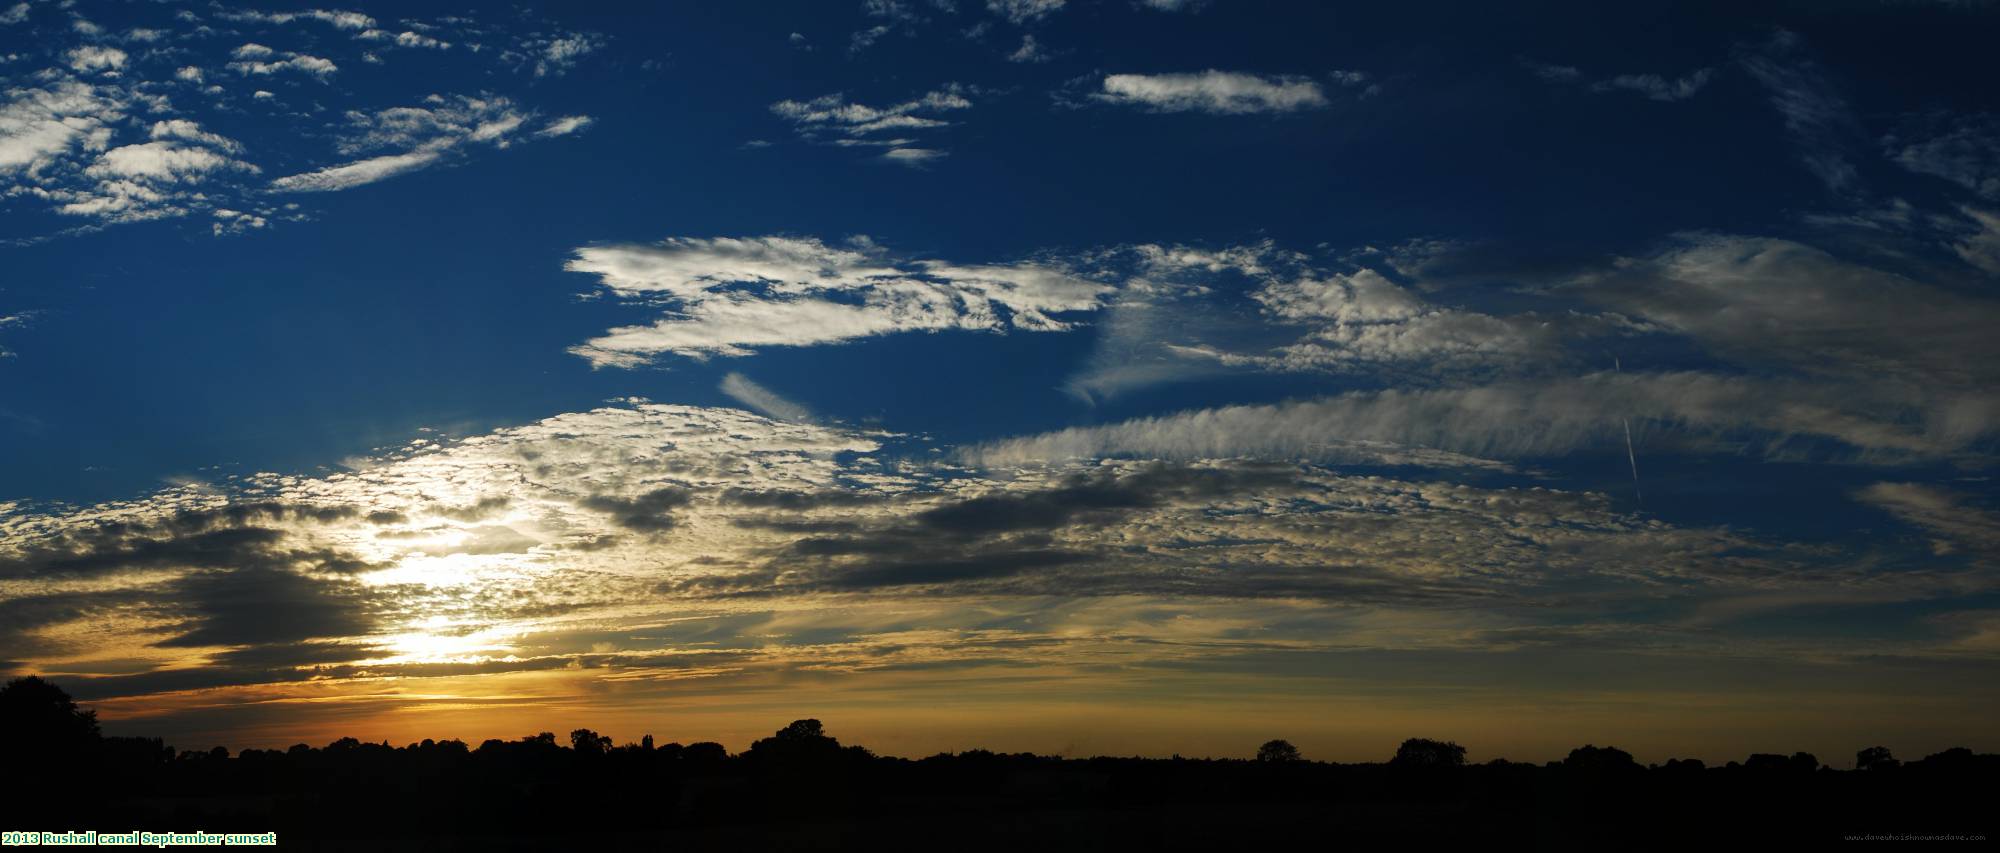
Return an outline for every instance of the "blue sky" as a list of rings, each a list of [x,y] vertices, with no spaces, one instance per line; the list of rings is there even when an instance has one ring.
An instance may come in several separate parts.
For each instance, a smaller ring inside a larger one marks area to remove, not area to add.
[[[1350,751],[1366,719],[1472,726],[1528,756],[1549,713],[1645,750],[1691,753],[1795,730],[1834,745],[1877,729],[1915,743],[1994,736],[1975,710],[1991,691],[1928,693],[1923,713],[1874,706],[1827,686],[1897,672],[1990,682],[1995,654],[1995,278],[2000,275],[2000,98],[1989,83],[2000,11],[1984,2],[1477,5],[873,0],[857,3],[509,7],[25,2],[0,11],[0,600],[16,604],[0,663],[73,681],[117,713],[194,733],[498,728],[514,717],[394,715],[353,697],[382,677],[472,698],[475,672],[544,690],[518,714],[588,705],[638,726],[661,695],[714,703],[715,736],[770,729],[747,698],[804,679],[862,730],[937,732],[913,750],[1002,736],[1027,749],[1058,739],[1140,751],[1226,751],[1240,736],[1223,696],[1251,671],[1303,744]],[[311,667],[333,665],[341,715],[242,719],[216,710],[297,693]],[[951,689],[980,708],[949,722],[885,706]],[[1077,708],[1137,705],[1157,731],[1131,736]],[[1623,683],[1600,666],[1693,681],[1669,696]],[[1709,740],[1662,722],[1693,709],[1728,722]],[[1333,722],[1312,708],[1360,694],[1387,702]],[[1066,710],[1006,699],[1019,682],[1074,700]],[[1469,723],[1497,694],[1518,716]],[[1500,671],[1512,682],[1429,700]]]

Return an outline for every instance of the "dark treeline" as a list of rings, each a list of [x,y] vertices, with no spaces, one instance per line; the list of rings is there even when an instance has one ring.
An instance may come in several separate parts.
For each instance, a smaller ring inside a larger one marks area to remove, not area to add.
[[[799,720],[734,755],[717,743],[614,743],[587,729],[472,745],[451,739],[392,747],[344,738],[320,748],[178,750],[156,738],[101,736],[94,716],[46,680],[26,677],[0,687],[0,727],[14,780],[32,783],[0,815],[3,830],[277,832],[285,849],[711,849],[975,849],[1254,848],[1350,843],[1401,848],[1476,845],[1475,849],[1653,849],[1840,841],[1850,835],[1982,835],[1990,831],[2000,756],[1955,749],[1904,763],[1879,746],[1859,751],[1852,770],[1831,768],[1807,753],[1756,755],[1718,767],[1687,759],[1647,767],[1615,747],[1582,746],[1557,763],[1466,762],[1466,749],[1448,741],[1410,739],[1384,763],[1338,764],[1308,761],[1285,740],[1266,742],[1253,759],[1066,758],[976,750],[917,759],[886,757],[830,737],[816,720]]]

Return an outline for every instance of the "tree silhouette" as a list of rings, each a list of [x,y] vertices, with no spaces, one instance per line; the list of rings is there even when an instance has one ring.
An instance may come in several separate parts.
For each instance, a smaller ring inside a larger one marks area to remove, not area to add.
[[[1274,739],[1263,744],[1259,749],[1256,755],[1256,761],[1266,763],[1283,763],[1296,762],[1302,760],[1301,752],[1293,745],[1284,739]]]
[[[1857,770],[1889,770],[1900,766],[1901,762],[1895,759],[1888,748],[1880,746],[1874,746],[1857,751],[1855,766]]]
[[[0,739],[4,739],[8,755],[14,756],[33,755],[74,754],[89,748],[101,739],[95,711],[81,709],[67,693],[55,685],[35,675],[10,680],[0,691]]]
[[[1585,746],[1572,750],[1562,763],[1564,768],[1589,772],[1618,772],[1644,769],[1636,761],[1630,753],[1615,747],[1597,747],[1587,744]]]
[[[611,749],[612,739],[607,736],[602,736],[587,728],[581,728],[571,731],[570,738],[572,749],[581,755],[601,755],[606,753]]]
[[[1453,742],[1412,737],[1401,744],[1391,762],[1396,767],[1459,767],[1465,764],[1465,748]]]
[[[842,747],[838,740],[825,734],[821,722],[816,719],[801,719],[793,722],[770,737],[754,742],[743,755],[754,764],[773,766],[800,766],[833,762],[846,758],[865,759],[873,756],[864,747]]]
[[[0,688],[0,733],[21,750],[6,757],[32,784],[15,786],[0,812],[36,815],[54,825],[255,822],[295,841],[397,849],[456,849],[473,837],[518,839],[524,849],[646,837],[700,849],[726,837],[749,849],[793,849],[789,841],[836,826],[843,846],[895,849],[897,838],[944,839],[978,826],[977,849],[1103,849],[1116,846],[1288,849],[1324,844],[1324,823],[1309,819],[1330,803],[1344,807],[1340,830],[1368,848],[1395,845],[1445,849],[1597,849],[1614,836],[1622,849],[1677,850],[1698,847],[1720,833],[1774,850],[1881,828],[1965,824],[1988,812],[2000,757],[1957,747],[1903,764],[1892,774],[1824,769],[1810,753],[1764,753],[1714,769],[1688,758],[1646,768],[1621,749],[1586,745],[1553,764],[1494,761],[1470,766],[1456,743],[1417,738],[1403,742],[1390,765],[1307,761],[1284,739],[1265,742],[1253,762],[1231,759],[1074,758],[970,749],[918,759],[883,757],[833,738],[817,719],[797,719],[734,756],[718,743],[622,745],[590,729],[484,741],[476,750],[457,740],[424,740],[401,747],[342,738],[320,747],[178,750],[157,738],[101,737],[90,712],[41,679],[18,679]],[[1899,766],[1885,747],[1869,747],[1855,756],[1858,771]],[[1410,820],[1424,814],[1451,814],[1450,820]]]

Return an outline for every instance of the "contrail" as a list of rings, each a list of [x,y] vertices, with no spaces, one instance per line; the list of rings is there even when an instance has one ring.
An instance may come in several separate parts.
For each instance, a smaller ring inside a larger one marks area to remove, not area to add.
[[[1643,505],[1643,494],[1640,488],[1639,476],[1629,423],[1629,417],[1621,417],[1624,430],[1625,442],[1635,490],[1635,502]],[[1622,367],[1618,358],[1614,355],[1614,372],[1622,375]]]

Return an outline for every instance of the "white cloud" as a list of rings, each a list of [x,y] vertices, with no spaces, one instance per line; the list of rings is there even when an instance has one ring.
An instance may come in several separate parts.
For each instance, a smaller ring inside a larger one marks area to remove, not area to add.
[[[367,15],[354,11],[313,9],[296,12],[263,12],[255,10],[227,10],[219,9],[214,13],[223,20],[275,24],[286,24],[301,20],[308,20],[328,24],[343,30],[364,30],[376,26],[376,20]]]
[[[1020,46],[1006,57],[1010,62],[1021,63],[1037,63],[1049,61],[1050,57],[1047,51],[1041,47],[1032,34],[1024,34]]]
[[[964,96],[965,90],[956,84],[951,84],[912,100],[882,108],[848,102],[840,92],[805,101],[787,100],[774,103],[770,108],[773,113],[789,120],[801,128],[802,133],[830,130],[853,136],[859,136],[886,130],[905,130],[938,127],[948,123],[942,120],[916,115],[971,108],[974,104]]]
[[[523,46],[534,54],[533,73],[536,77],[561,76],[573,68],[582,57],[602,47],[604,43],[603,37],[589,33],[570,33],[565,35],[533,41]]]
[[[1237,72],[1208,70],[1194,73],[1140,74],[1111,74],[1102,79],[1102,91],[1091,97],[1107,103],[1136,106],[1159,112],[1205,112],[1223,114],[1287,112],[1325,107],[1329,102],[1321,86],[1309,78],[1294,76],[1268,76]]]
[[[536,131],[534,135],[538,137],[549,138],[563,136],[578,132],[587,128],[596,122],[593,117],[585,115],[573,115],[560,117],[549,121],[544,127]]]
[[[197,183],[211,173],[226,170],[256,172],[256,167],[202,147],[188,147],[169,139],[118,147],[105,152],[84,173],[91,177],[101,179],[145,180],[160,183]]]
[[[470,145],[510,146],[534,115],[521,110],[507,97],[430,96],[422,107],[397,107],[370,113],[348,112],[348,127],[336,146],[341,153],[350,155],[389,149],[397,152],[370,157],[273,180],[271,189],[283,192],[316,192],[345,190],[432,166]],[[589,117],[573,116],[554,121],[529,138],[549,138],[574,132],[589,124]]]
[[[345,190],[425,168],[438,162],[445,155],[443,146],[390,155],[378,156],[275,179],[270,184],[271,189],[282,192],[320,192]]]
[[[9,89],[5,105],[0,107],[0,173],[26,172],[32,175],[52,168],[61,158],[76,150],[101,151],[106,147],[113,124],[124,119],[128,105],[124,98],[76,80],[59,80],[40,88]]]
[[[1879,482],[1856,492],[1857,499],[1885,510],[1905,522],[1929,531],[1933,536],[1932,547],[1935,553],[1944,554],[1968,551],[1981,556],[1990,563],[2000,556],[2000,515],[1972,504],[1967,495],[1929,484],[1906,482]]]
[[[776,102],[769,107],[773,113],[792,122],[797,133],[807,141],[844,147],[878,147],[892,149],[883,155],[882,160],[908,166],[919,166],[947,155],[943,150],[912,145],[915,140],[902,135],[948,126],[950,122],[936,116],[942,113],[972,108],[973,104],[966,96],[972,90],[953,82],[909,101],[880,108],[850,102],[839,92],[804,101],[790,100]]]
[[[85,45],[66,51],[64,55],[69,67],[79,73],[114,71],[121,69],[125,66],[128,58],[126,53],[119,49],[107,46]]]
[[[1982,196],[2000,199],[2000,119],[1990,115],[1932,117],[1916,130],[1890,136],[1883,141],[1892,159],[1911,171],[1936,176],[1960,185]]]
[[[947,152],[932,149],[912,148],[894,148],[882,154],[882,159],[895,164],[913,167],[919,167],[947,156]]]
[[[726,395],[762,414],[778,420],[809,424],[813,419],[811,411],[805,407],[783,397],[737,372],[732,372],[725,375],[718,388]]]
[[[987,0],[986,7],[989,11],[1006,19],[1017,26],[1037,21],[1062,9],[1065,5],[1065,0]]]
[[[30,5],[26,2],[20,2],[0,12],[0,25],[20,24],[26,20],[30,11]]]
[[[1676,79],[1653,73],[1622,74],[1589,83],[1588,90],[1598,93],[1619,92],[1634,92],[1656,101],[1671,102],[1685,100],[1694,96],[1711,82],[1714,76],[1714,69],[1702,68]],[[1582,70],[1573,66],[1551,64],[1523,58],[1521,63],[1543,81],[1554,84],[1576,84],[1584,82],[1585,76]]]
[[[1622,259],[1607,271],[1581,276],[1570,285],[1574,294],[1695,338],[1720,355],[1756,363],[1786,365],[1805,372],[1862,377],[1895,376],[1933,387],[1993,387],[2000,379],[2000,342],[1985,331],[2000,320],[2000,303],[1938,288],[1895,273],[1844,260],[1816,248],[1785,240],[1727,235],[1684,235],[1651,257]]]
[[[206,145],[228,153],[240,153],[244,148],[236,140],[203,130],[197,122],[185,119],[170,119],[155,122],[150,131],[150,138],[157,140],[164,139],[177,139]]]
[[[656,244],[581,247],[565,269],[598,275],[602,286],[619,297],[667,297],[675,312],[651,324],[617,328],[572,350],[600,366],[629,366],[666,352],[695,358],[748,355],[757,347],[822,345],[895,332],[945,329],[1059,331],[1070,327],[1051,314],[1095,310],[1111,288],[1043,263],[967,266],[935,261],[900,261],[865,242],[848,249],[830,247],[812,238],[761,237],[757,238],[675,238]]]
[[[1678,79],[1669,79],[1657,74],[1630,74],[1620,75],[1597,82],[1591,86],[1592,91],[1600,92],[1617,91],[1633,91],[1655,101],[1671,102],[1685,100],[1694,96],[1711,81],[1713,74],[1711,69],[1703,68]]]
[[[1961,452],[2000,426],[2000,404],[1974,396],[1930,401],[1894,383],[1847,386],[1758,380],[1698,373],[1614,374],[1436,390],[1357,392],[1302,402],[1207,409],[994,442],[967,450],[967,458],[982,465],[1002,465],[1109,456],[1185,459],[1208,458],[1345,459],[1371,446],[1388,445],[1394,450],[1439,451],[1482,460],[1559,456],[1581,448],[1616,444],[1624,420],[1697,439],[1752,430],[1763,435],[1766,448],[1775,454],[1799,439],[1836,442],[1869,459],[1936,458]]]
[[[393,42],[397,47],[435,49],[449,49],[452,45],[450,43],[428,35],[408,30],[397,33],[376,29],[369,29],[356,37],[368,41]]]
[[[1953,246],[1957,254],[1968,263],[1995,275],[2000,275],[2000,214],[1968,207],[1961,211],[1978,226],[1977,230]]]
[[[338,71],[338,65],[324,58],[301,54],[286,54],[285,58],[277,61],[245,60],[229,62],[226,67],[242,75],[270,75],[288,71],[303,73],[322,80]]]
[[[1397,382],[1425,384],[1546,371],[1564,360],[1566,343],[1636,330],[1637,324],[1612,316],[1584,314],[1573,310],[1499,315],[1430,302],[1390,273],[1421,286],[1420,274],[1435,261],[1416,257],[1436,247],[1407,247],[1390,252],[1369,249],[1337,262],[1338,269],[1320,269],[1308,255],[1281,250],[1269,242],[1217,250],[1143,244],[1103,255],[1102,262],[1124,269],[1130,277],[1100,330],[1097,346],[1081,370],[1067,381],[1064,389],[1090,403],[1145,386],[1243,370],[1394,376]],[[1355,266],[1355,257],[1375,266]]]
[[[184,8],[171,16],[186,28],[48,33],[73,42],[48,46],[61,66],[40,71],[32,84],[9,83],[0,97],[0,197],[38,202],[57,215],[94,218],[98,223],[64,229],[51,236],[81,233],[104,224],[201,215],[206,228],[232,233],[311,218],[295,204],[271,206],[253,195],[264,189],[307,191],[349,187],[450,160],[479,145],[503,149],[517,142],[575,134],[591,123],[589,116],[563,115],[545,123],[504,96],[430,96],[419,106],[370,113],[343,108],[355,93],[330,87],[309,96],[266,83],[263,88],[221,86],[210,75],[221,70],[250,79],[298,73],[328,84],[341,69],[331,58],[281,49],[303,35],[307,44],[327,44],[325,36],[271,31],[296,22],[324,23],[366,44],[377,38],[406,47],[445,47],[441,35],[478,30],[469,19],[401,20],[402,33],[377,30],[369,16],[344,10],[264,11],[215,8],[199,13]],[[302,153],[295,141],[332,137],[339,156],[290,160],[290,174],[254,187],[245,177],[260,173],[245,151]],[[538,57],[563,67],[601,40],[590,36],[530,37]],[[202,110],[238,111],[248,103],[289,113],[284,121],[245,124],[234,117],[209,117]],[[534,60],[502,50],[486,54],[503,67],[523,68]],[[107,45],[111,42],[155,42],[143,58]],[[250,147],[203,126],[211,123],[249,134]],[[456,54],[469,62],[479,51]]]
[[[1859,135],[1859,126],[1846,102],[1816,63],[1804,58],[1803,38],[1782,30],[1760,50],[1745,56],[1744,67],[1766,88],[1771,104],[1784,119],[1788,130],[1801,149],[1802,159],[1809,170],[1834,192],[1849,193],[1859,190],[1860,175],[1848,156],[1848,143]]]

